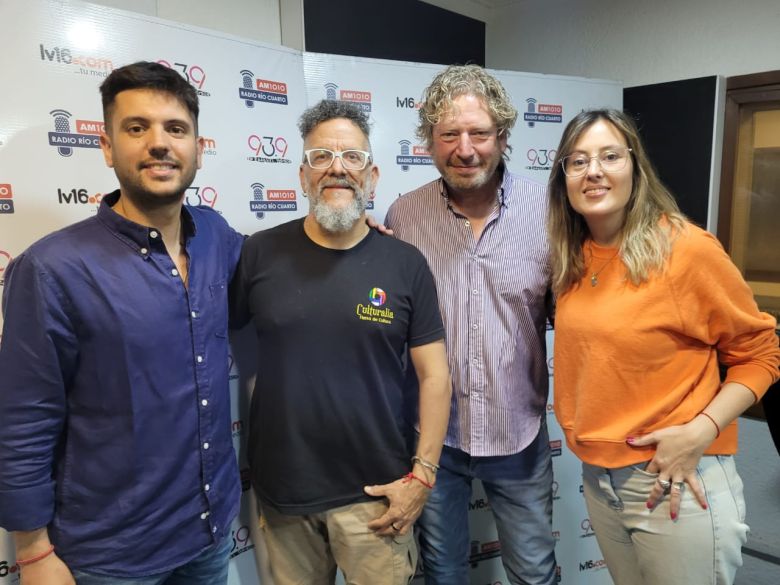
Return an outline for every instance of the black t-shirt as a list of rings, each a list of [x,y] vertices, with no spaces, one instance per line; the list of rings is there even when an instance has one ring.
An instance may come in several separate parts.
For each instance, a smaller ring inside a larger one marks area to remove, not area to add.
[[[301,218],[251,236],[244,245],[238,272],[231,288],[231,312],[234,325],[252,321],[258,337],[258,370],[250,413],[249,454],[252,482],[261,500],[288,514],[314,513],[366,499],[362,486],[388,483],[408,472],[410,465],[403,416],[407,347],[427,344],[444,337],[433,277],[422,254],[415,247],[373,230],[353,248],[346,250],[325,249],[307,238]]]

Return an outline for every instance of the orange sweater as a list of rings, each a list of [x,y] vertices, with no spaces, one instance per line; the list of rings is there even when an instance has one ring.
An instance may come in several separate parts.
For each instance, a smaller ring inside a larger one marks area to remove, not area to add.
[[[675,242],[665,270],[637,288],[625,280],[625,267],[612,249],[592,245],[593,254],[581,283],[558,298],[554,350],[554,408],[570,449],[584,462],[603,467],[623,467],[653,458],[654,447],[631,448],[624,439],[690,421],[709,404],[720,388],[718,360],[728,367],[727,381],[745,384],[759,399],[779,374],[780,356],[774,318],[758,311],[752,292],[715,237],[691,224]],[[734,454],[737,447],[736,421],[725,428],[705,453],[709,454]],[[591,273],[598,271],[598,285],[591,286]],[[589,244],[585,248],[586,262],[590,253]]]

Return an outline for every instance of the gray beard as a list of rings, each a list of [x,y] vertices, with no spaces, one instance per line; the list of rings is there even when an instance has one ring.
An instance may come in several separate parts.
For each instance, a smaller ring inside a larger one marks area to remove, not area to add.
[[[313,213],[315,219],[322,229],[331,233],[343,233],[349,231],[362,216],[364,214],[367,200],[364,190],[358,188],[353,184],[354,199],[346,206],[337,208],[333,208],[323,201],[319,193],[315,196],[310,196],[310,208]]]

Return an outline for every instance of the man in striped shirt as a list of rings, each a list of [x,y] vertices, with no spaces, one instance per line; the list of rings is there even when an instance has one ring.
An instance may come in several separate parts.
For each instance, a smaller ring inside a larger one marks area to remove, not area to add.
[[[419,137],[424,140],[442,177],[399,198],[390,208],[385,222],[399,238],[415,245],[425,255],[436,280],[453,382],[453,400],[450,420],[435,487],[420,518],[420,541],[427,585],[469,584],[468,569],[469,551],[468,512],[472,480],[481,479],[495,517],[504,567],[511,584],[548,585],[555,582],[556,565],[551,525],[552,507],[552,466],[545,417],[548,389],[545,343],[545,326],[550,303],[548,248],[545,229],[546,187],[510,173],[505,164],[508,136],[518,115],[501,83],[476,65],[447,67],[426,90],[420,110]]]

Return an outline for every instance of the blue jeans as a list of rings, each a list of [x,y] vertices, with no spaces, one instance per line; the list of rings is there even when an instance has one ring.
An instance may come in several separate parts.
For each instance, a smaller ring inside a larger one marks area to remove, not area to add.
[[[468,524],[468,507],[472,491],[472,479],[481,479],[496,522],[505,571],[512,585],[553,585],[556,581],[555,543],[552,533],[552,465],[546,424],[544,420],[537,438],[522,452],[510,456],[472,457],[463,451],[444,446],[435,486],[418,521],[421,554],[423,561],[426,585],[469,585],[470,538]]]
[[[591,523],[608,569],[615,585],[665,585],[688,584],[732,585],[737,569],[742,565],[741,548],[747,540],[748,527],[745,523],[745,504],[742,483],[731,456],[703,456],[697,467],[697,477],[706,493],[708,508],[703,510],[690,489],[683,489],[678,520],[670,519],[669,497],[665,496],[653,510],[647,510],[646,501],[659,475],[645,471],[645,464],[610,469],[583,464],[584,493]]]
[[[192,560],[175,569],[158,574],[140,577],[115,577],[74,570],[72,572],[77,585],[227,585],[229,553],[232,547],[232,540],[229,535],[222,542],[211,548],[205,550]]]

